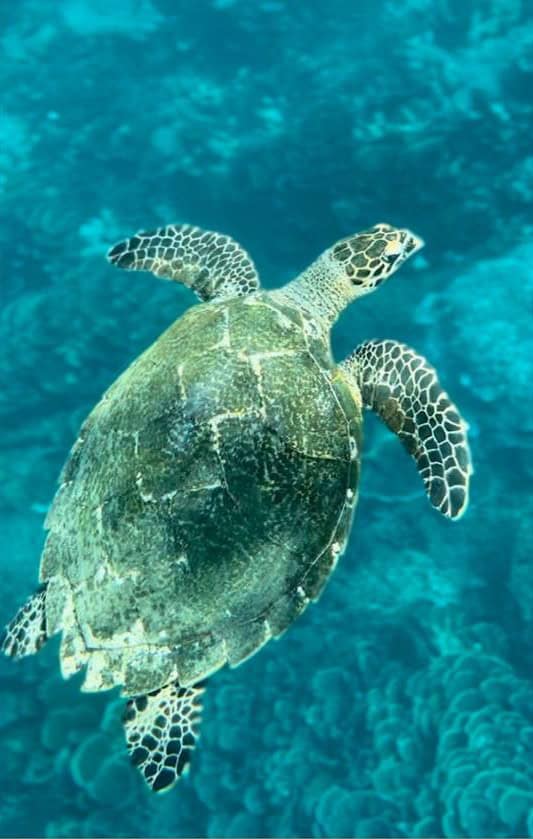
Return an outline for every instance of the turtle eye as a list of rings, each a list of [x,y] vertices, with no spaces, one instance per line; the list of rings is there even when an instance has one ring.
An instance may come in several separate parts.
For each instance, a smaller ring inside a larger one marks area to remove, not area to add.
[[[394,263],[400,255],[399,251],[398,253],[384,253],[383,256],[384,261],[389,265],[393,265]]]

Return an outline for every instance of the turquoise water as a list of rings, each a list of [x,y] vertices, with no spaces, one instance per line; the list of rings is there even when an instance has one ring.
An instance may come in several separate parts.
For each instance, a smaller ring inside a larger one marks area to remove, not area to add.
[[[116,272],[104,261],[107,246],[141,228],[185,221],[231,234],[251,252],[268,289],[291,279],[336,239],[382,220],[414,229],[427,246],[378,292],[351,306],[334,329],[334,353],[340,360],[365,338],[393,338],[409,343],[429,358],[468,421],[475,468],[469,511],[457,524],[446,521],[429,507],[413,464],[392,434],[368,414],[360,502],[349,547],[319,603],[309,608],[284,637],[234,671],[222,670],[209,681],[200,743],[189,775],[165,796],[152,796],[127,760],[120,721],[122,703],[112,694],[79,694],[80,679],[61,681],[56,638],[36,658],[0,662],[0,834],[4,836],[397,837],[533,835],[533,549],[531,360],[533,356],[533,162],[532,151],[533,27],[521,0],[412,0],[408,3],[320,0],[308,4],[281,0],[25,0],[0,6],[2,106],[0,113],[0,508],[1,558],[0,621],[4,624],[36,585],[44,519],[63,462],[84,416],[120,371],[195,299],[189,291],[145,275]]]

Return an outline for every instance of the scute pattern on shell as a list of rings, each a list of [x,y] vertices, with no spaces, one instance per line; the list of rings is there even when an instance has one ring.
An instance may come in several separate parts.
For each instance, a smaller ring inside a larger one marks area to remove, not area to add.
[[[299,309],[259,294],[196,307],[171,326],[111,387],[87,419],[64,470],[61,485],[48,518],[49,534],[42,561],[41,580],[61,580],[50,607],[63,615],[55,628],[63,631],[62,659],[65,676],[88,663],[85,690],[101,690],[121,683],[125,695],[145,693],[178,679],[183,686],[194,684],[227,663],[238,664],[287,627],[321,591],[346,542],[358,485],[361,410],[344,378],[335,374],[328,344],[318,330],[310,330]]]

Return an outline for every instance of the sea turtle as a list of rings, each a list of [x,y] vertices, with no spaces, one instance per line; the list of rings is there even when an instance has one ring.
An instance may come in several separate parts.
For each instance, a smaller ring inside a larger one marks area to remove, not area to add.
[[[353,300],[374,290],[424,243],[408,230],[379,224],[338,242],[284,288],[264,291],[250,256],[230,237],[187,225],[172,225],[139,234],[114,246],[107,255],[113,266],[149,272],[191,286],[203,302],[180,317],[115,381],[85,421],[64,468],[46,524],[48,532],[40,566],[40,586],[7,626],[2,650],[16,659],[37,652],[50,636],[61,631],[60,666],[65,678],[86,666],[83,690],[98,691],[120,686],[127,701],[124,720],[128,750],[149,786],[157,792],[171,787],[187,766],[196,741],[204,679],[227,663],[235,667],[284,631],[311,601],[316,601],[345,547],[357,499],[363,407],[372,408],[399,437],[415,461],[432,504],[448,518],[458,518],[466,507],[471,469],[465,422],[440,386],[435,370],[409,347],[391,340],[365,342],[340,364],[333,362],[329,333],[340,312]]]

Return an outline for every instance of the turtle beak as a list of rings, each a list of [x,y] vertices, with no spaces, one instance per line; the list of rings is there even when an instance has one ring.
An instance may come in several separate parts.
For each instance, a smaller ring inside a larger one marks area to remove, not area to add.
[[[425,243],[421,238],[407,229],[400,230],[404,237],[404,251],[405,257],[411,256],[413,255],[424,247]]]
[[[407,229],[396,229],[390,228],[396,234],[396,238],[387,242],[383,251],[382,257],[389,269],[383,276],[384,279],[398,269],[400,265],[421,249],[424,245],[424,241],[409,230]]]

